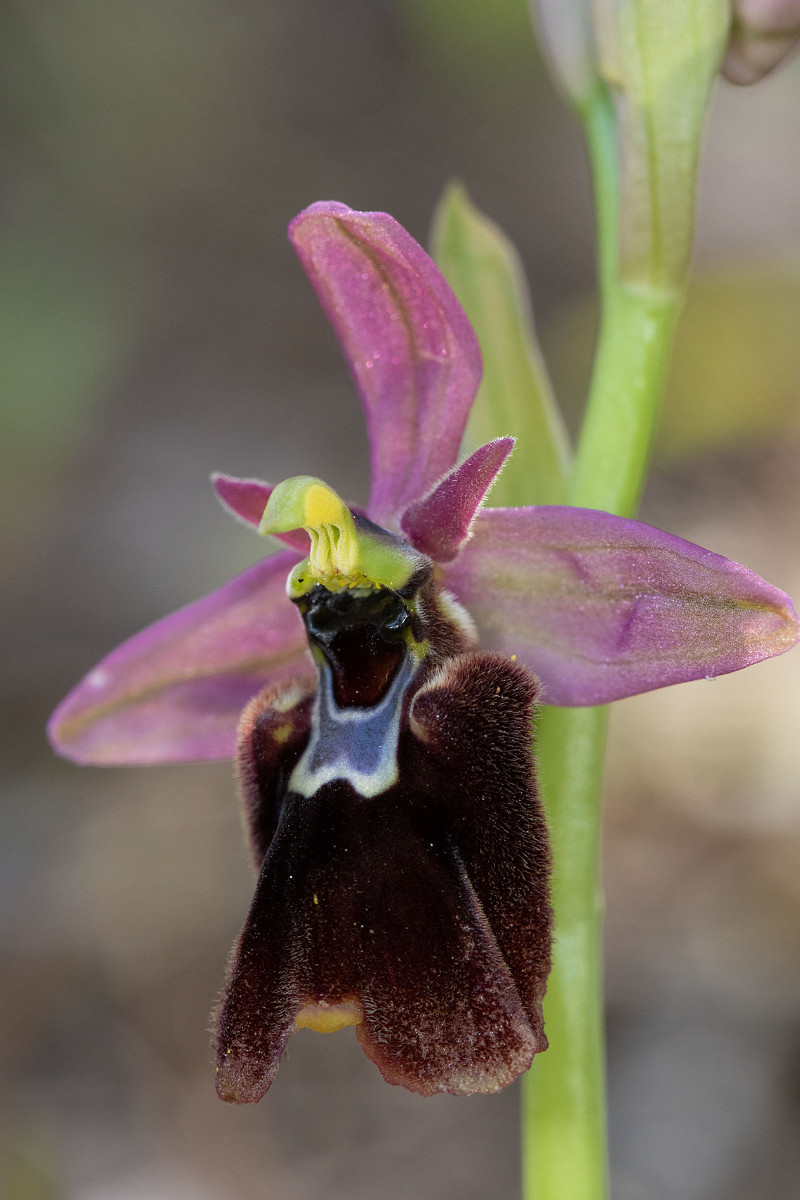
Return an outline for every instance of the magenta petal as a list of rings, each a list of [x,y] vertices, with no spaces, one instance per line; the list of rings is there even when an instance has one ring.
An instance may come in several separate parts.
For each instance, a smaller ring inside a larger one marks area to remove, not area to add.
[[[274,489],[272,485],[253,479],[242,479],[215,472],[211,477],[212,483],[219,499],[226,509],[239,519],[258,529],[268,500]],[[305,556],[309,551],[309,537],[302,529],[273,535],[286,544],[299,551]]]
[[[161,620],[116,648],[91,671],[55,710],[47,729],[56,752],[79,763],[110,764],[160,763],[232,757],[235,749],[237,723],[243,707],[265,684],[289,679],[302,667],[306,643],[301,619],[285,593],[285,580],[298,555],[287,551],[259,562],[219,590]]]
[[[514,445],[514,438],[504,437],[492,441],[479,448],[459,466],[455,468],[425,497],[412,503],[401,517],[401,529],[415,547],[436,561],[445,562],[452,560],[467,537],[476,514]]]
[[[356,212],[339,203],[323,202],[312,205],[290,223],[290,238],[334,328],[358,388],[366,416],[371,445],[372,487],[368,513],[376,522],[396,528],[401,513],[415,499],[425,494],[454,463],[482,372],[479,345],[464,312],[434,262],[389,214]]]
[[[461,555],[446,571],[446,583],[475,617],[484,646],[517,656],[542,679],[547,703],[570,706],[598,704],[670,684],[725,674],[786,651],[798,641],[798,620],[788,596],[739,564],[642,523],[595,511],[560,507],[481,510]]]

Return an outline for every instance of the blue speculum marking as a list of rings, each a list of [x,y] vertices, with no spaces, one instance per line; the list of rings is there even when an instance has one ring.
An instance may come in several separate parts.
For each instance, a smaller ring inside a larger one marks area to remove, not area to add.
[[[349,782],[355,791],[364,798],[372,798],[387,790],[398,780],[399,770],[397,756],[403,693],[419,667],[419,661],[414,654],[406,654],[387,691],[378,703],[369,707],[341,706],[335,700],[331,669],[326,665],[321,669],[319,686],[314,704],[309,742],[290,778],[289,789],[309,799],[325,784],[338,780]]]

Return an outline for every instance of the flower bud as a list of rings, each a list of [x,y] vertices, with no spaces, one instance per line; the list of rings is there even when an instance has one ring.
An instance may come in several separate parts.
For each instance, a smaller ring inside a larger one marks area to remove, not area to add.
[[[618,93],[618,148],[620,167],[620,274],[631,284],[670,290],[683,284],[692,244],[697,160],[710,89],[718,69],[728,29],[729,14],[726,0],[603,0],[601,0],[597,6],[601,70],[610,86]]]
[[[800,40],[800,0],[732,0],[733,18],[730,38],[722,69],[723,75],[733,84],[748,85],[757,82],[770,72],[794,50]]]

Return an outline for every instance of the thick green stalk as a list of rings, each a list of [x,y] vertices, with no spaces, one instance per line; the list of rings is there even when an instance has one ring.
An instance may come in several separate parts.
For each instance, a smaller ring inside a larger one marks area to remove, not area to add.
[[[553,892],[556,927],[555,955],[545,1007],[546,1026],[551,1045],[523,1082],[523,1200],[599,1200],[608,1195],[602,959],[602,903],[599,879],[601,790],[608,710],[544,708],[538,720],[539,777],[551,825],[554,865]],[[567,502],[626,515],[634,514],[644,481],[671,343],[683,293],[629,285],[619,278],[617,262],[617,172],[613,109],[606,90],[600,85],[581,113],[592,165],[598,226],[598,270],[602,307],[601,326],[592,384]]]
[[[595,508],[625,516],[636,514],[649,459],[675,326],[683,300],[683,290],[665,291],[617,281],[608,287],[602,315],[599,341],[589,401],[576,456],[569,502],[577,506]]]
[[[635,514],[646,474],[676,322],[684,297],[684,287],[657,287],[620,278],[618,263],[619,209],[615,115],[612,98],[604,84],[599,83],[580,111],[592,169],[597,227],[598,278],[601,304],[601,324],[588,404],[577,451],[568,503],[578,506],[592,507],[627,516]]]
[[[538,733],[539,782],[548,807],[553,851],[553,900],[556,917],[556,951],[545,1004],[545,1022],[551,1048],[534,1060],[534,1067],[522,1081],[523,1200],[597,1200],[606,1195],[605,1055],[602,1005],[601,898],[597,877],[600,808],[598,803],[608,709],[562,709],[550,707],[541,712]]]

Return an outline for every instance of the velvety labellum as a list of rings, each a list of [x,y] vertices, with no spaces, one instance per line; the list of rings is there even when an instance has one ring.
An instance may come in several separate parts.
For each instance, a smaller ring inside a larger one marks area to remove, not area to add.
[[[299,604],[320,676],[316,686],[270,689],[250,703],[240,725],[239,774],[259,879],[253,903],[235,950],[217,1021],[218,1091],[224,1100],[258,1101],[270,1086],[289,1036],[302,1026],[326,1032],[353,1023],[363,1048],[389,1081],[423,1094],[497,1092],[528,1067],[534,1054],[546,1047],[541,1010],[550,956],[549,850],[533,773],[530,729],[537,684],[525,669],[499,655],[475,653],[426,571],[399,594],[380,589],[334,594],[318,588]]]

